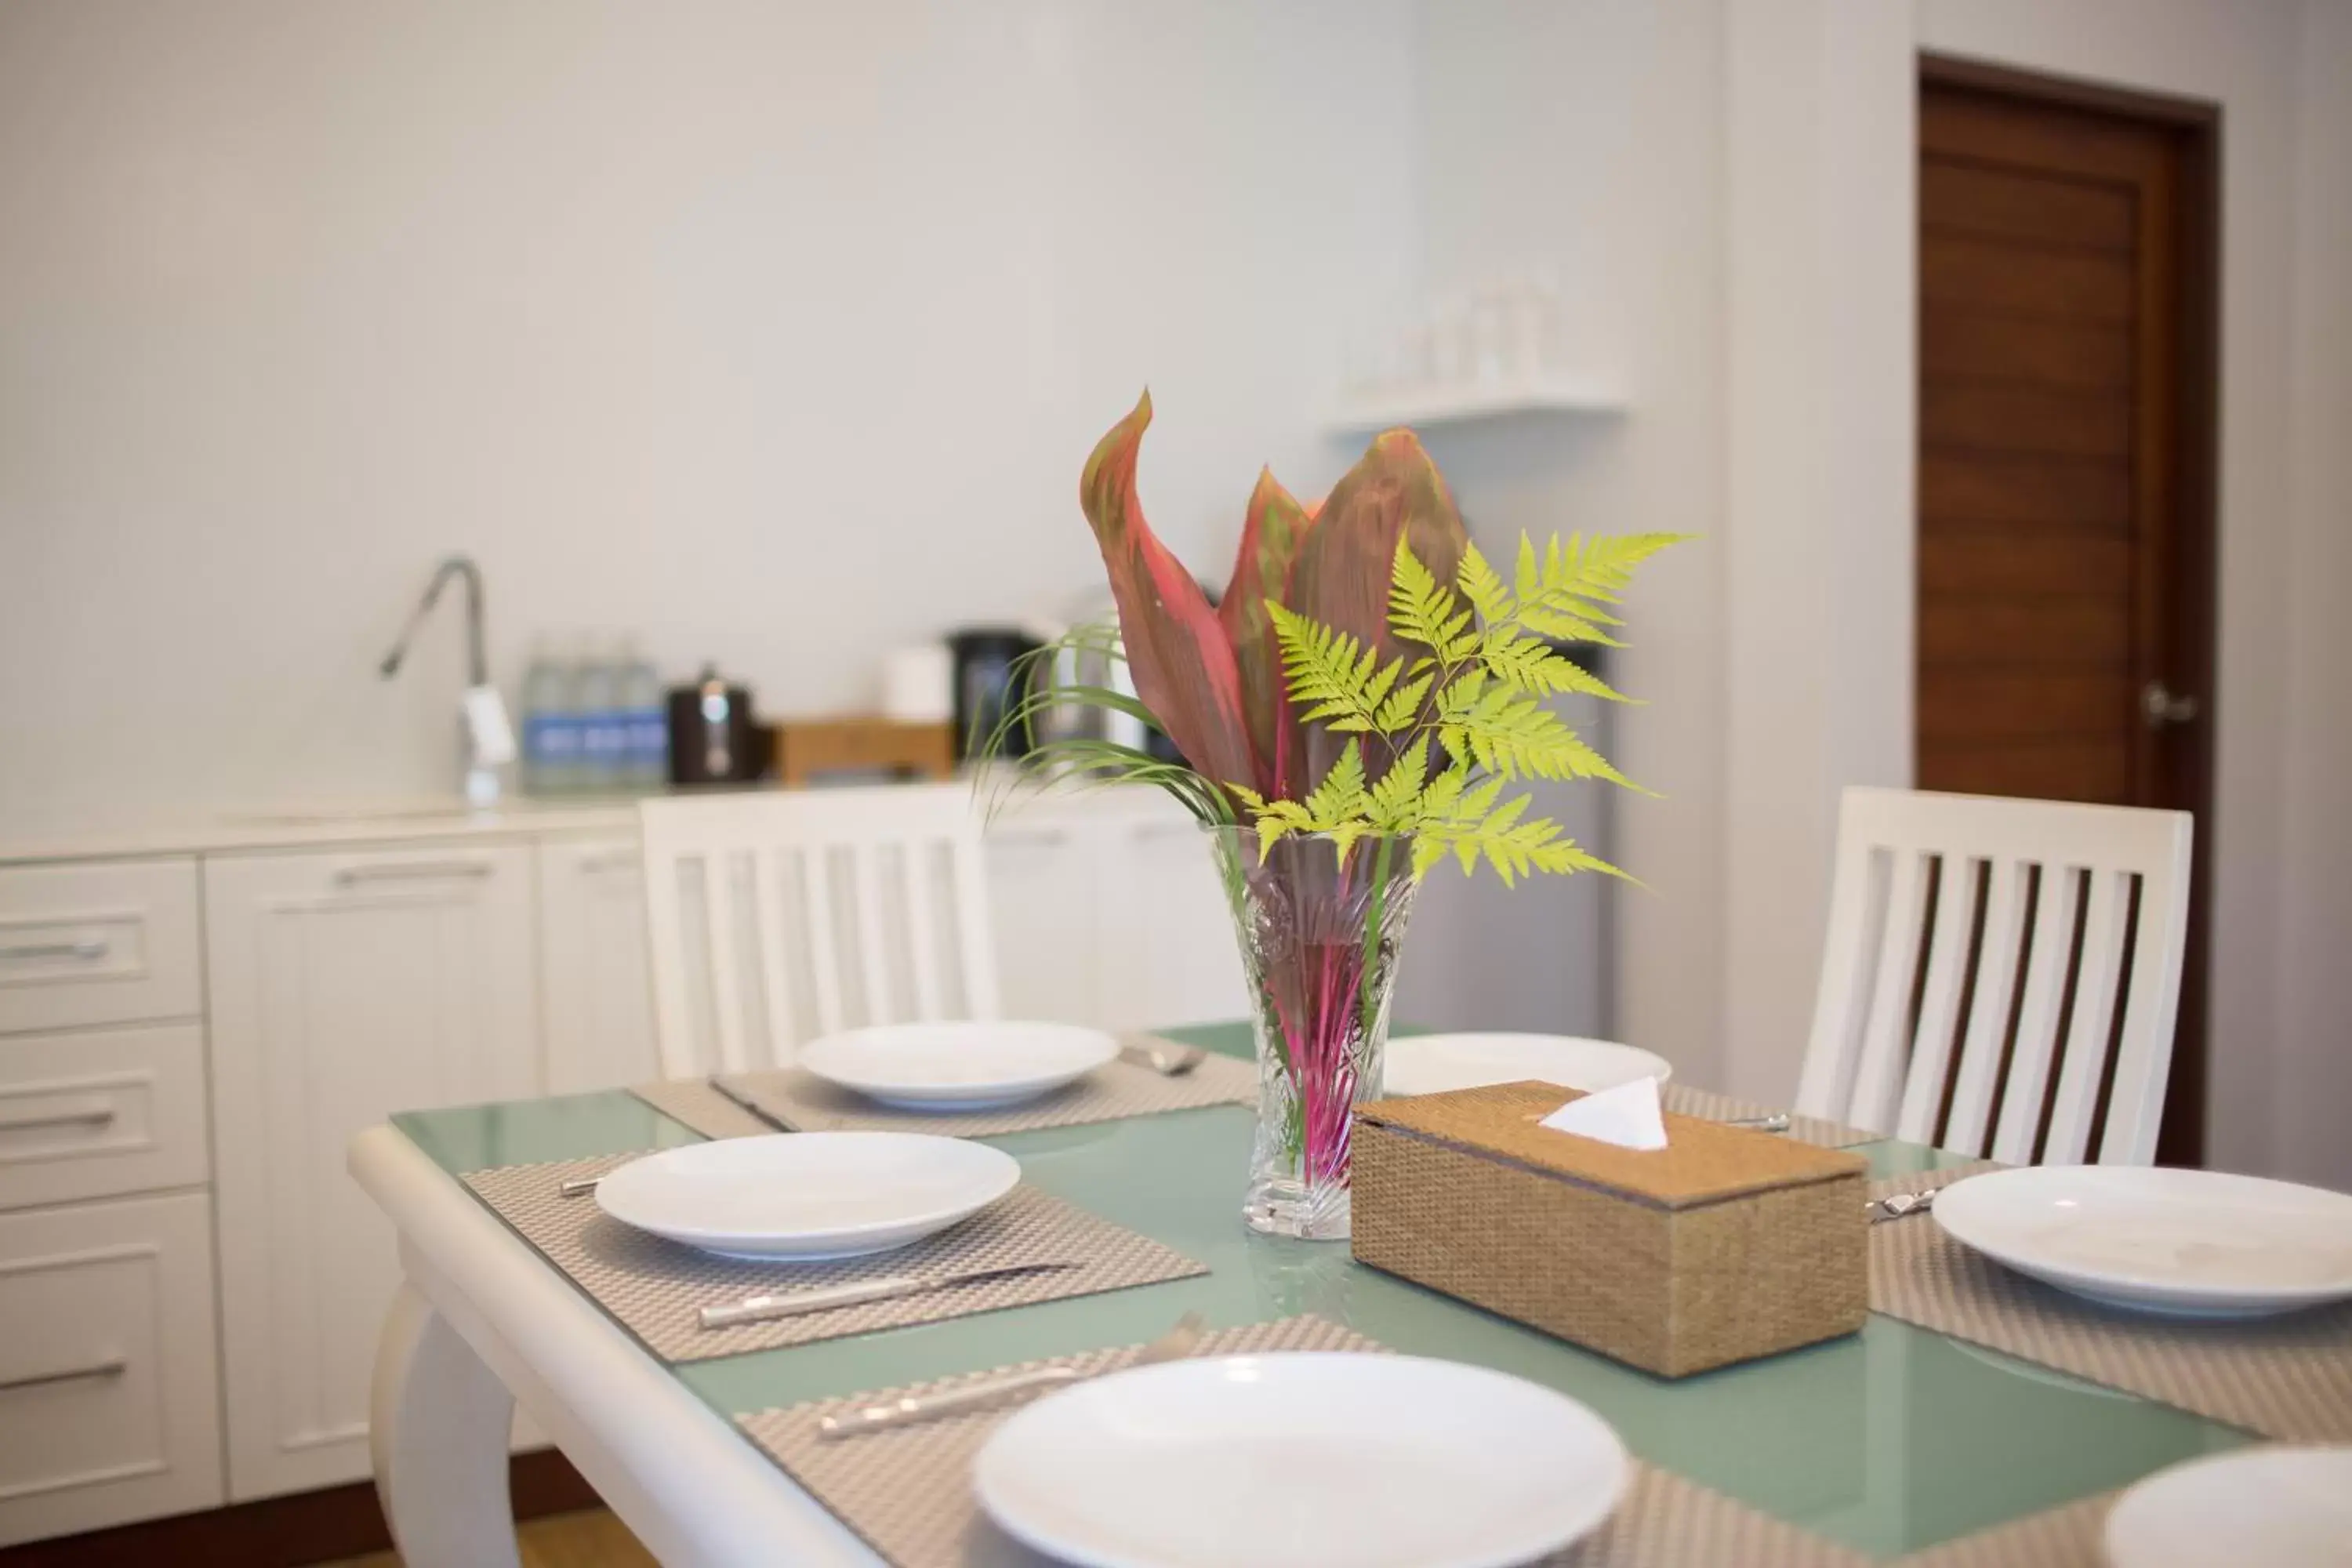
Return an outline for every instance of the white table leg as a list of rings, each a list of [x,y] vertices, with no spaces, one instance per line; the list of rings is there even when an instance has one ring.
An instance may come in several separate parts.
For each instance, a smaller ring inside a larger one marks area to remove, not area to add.
[[[372,1388],[370,1440],[376,1488],[404,1568],[520,1568],[507,1478],[512,1396],[463,1340],[413,1287],[404,1283],[390,1308],[381,1337]]]

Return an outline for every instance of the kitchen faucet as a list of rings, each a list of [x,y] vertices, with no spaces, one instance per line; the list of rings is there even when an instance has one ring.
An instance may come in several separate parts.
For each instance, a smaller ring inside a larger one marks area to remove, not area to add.
[[[380,664],[380,677],[390,679],[397,673],[418,627],[432,611],[450,577],[463,577],[467,590],[467,689],[462,700],[463,742],[466,758],[465,793],[469,805],[478,810],[495,806],[500,795],[499,765],[513,760],[515,750],[511,729],[499,696],[488,682],[485,643],[484,593],[480,571],[471,557],[458,553],[443,559],[394,645]]]

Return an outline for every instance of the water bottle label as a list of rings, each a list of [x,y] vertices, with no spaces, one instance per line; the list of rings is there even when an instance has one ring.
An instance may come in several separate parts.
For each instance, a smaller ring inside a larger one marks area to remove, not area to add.
[[[581,754],[583,739],[579,723],[570,715],[555,713],[533,713],[527,716],[524,724],[524,745],[526,760],[534,763],[569,763]]]
[[[638,709],[625,713],[625,753],[631,762],[641,767],[666,767],[668,752],[668,735],[666,711],[658,709]]]
[[[626,741],[626,729],[611,713],[591,716],[583,724],[582,744],[587,760],[595,765],[616,763],[622,757]]]

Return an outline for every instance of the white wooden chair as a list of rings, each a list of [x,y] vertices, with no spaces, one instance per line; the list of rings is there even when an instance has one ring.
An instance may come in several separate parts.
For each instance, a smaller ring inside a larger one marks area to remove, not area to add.
[[[2182,812],[1849,787],[1843,799],[1828,937],[1812,1027],[1796,1101],[1797,1110],[2011,1163],[2150,1163],[2165,1098],[2185,942],[2193,818]]]
[[[995,1017],[999,998],[982,868],[980,812],[967,784],[790,791],[646,801],[640,807],[647,918],[661,1069],[673,1078],[790,1063],[801,1041],[850,1026],[924,1019]]]

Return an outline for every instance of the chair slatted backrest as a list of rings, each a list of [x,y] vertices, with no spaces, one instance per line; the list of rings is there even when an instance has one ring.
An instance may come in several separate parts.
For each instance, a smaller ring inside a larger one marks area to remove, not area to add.
[[[661,1066],[667,1078],[790,1064],[803,1041],[849,1027],[918,1020],[995,1017],[998,995],[977,807],[969,784],[947,784],[751,793],[646,801],[640,806],[648,931]]]
[[[2172,811],[1850,787],[1843,798],[1827,944],[1796,1110],[2010,1163],[2150,1163],[2166,1092],[2186,935],[2192,817]]]

